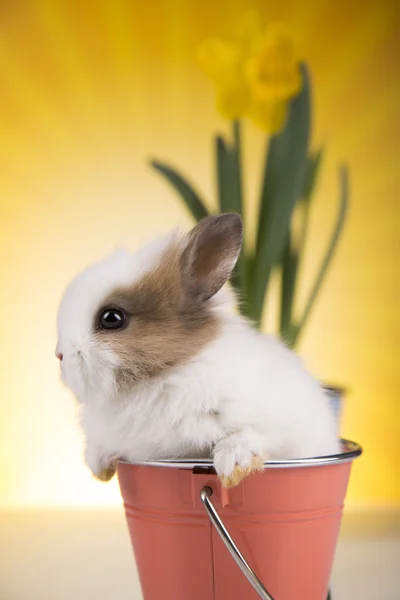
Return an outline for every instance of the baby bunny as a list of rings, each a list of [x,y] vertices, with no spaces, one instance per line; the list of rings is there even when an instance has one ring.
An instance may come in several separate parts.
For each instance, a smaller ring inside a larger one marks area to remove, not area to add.
[[[253,470],[261,469],[265,459],[319,456],[339,453],[334,420],[324,393],[319,384],[305,369],[297,356],[275,339],[259,333],[242,317],[230,310],[230,298],[223,287],[232,273],[242,245],[242,222],[237,214],[224,214],[205,218],[186,235],[173,233],[156,240],[132,255],[125,251],[117,251],[77,276],[66,290],[59,309],[57,355],[60,360],[62,379],[75,395],[81,407],[81,421],[86,439],[85,459],[96,478],[107,481],[114,475],[117,459],[136,460],[207,457],[212,455],[217,473],[225,487],[232,487]]]

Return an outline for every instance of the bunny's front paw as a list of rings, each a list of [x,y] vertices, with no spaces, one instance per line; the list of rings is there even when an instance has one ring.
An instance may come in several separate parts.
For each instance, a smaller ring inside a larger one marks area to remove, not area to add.
[[[114,476],[116,469],[115,461],[105,461],[102,455],[96,447],[89,445],[91,446],[87,446],[85,453],[85,458],[87,465],[95,477],[99,480],[105,482],[110,480]]]
[[[214,447],[214,466],[224,488],[231,488],[237,486],[244,478],[254,472],[259,472],[263,470],[263,465],[266,459],[266,454],[264,448],[264,441],[260,435],[256,432],[247,431],[233,434],[222,440]]]
[[[110,480],[114,475],[116,471],[114,464],[110,464],[109,466],[105,467],[104,467],[96,474],[94,475],[101,481],[106,482]]]

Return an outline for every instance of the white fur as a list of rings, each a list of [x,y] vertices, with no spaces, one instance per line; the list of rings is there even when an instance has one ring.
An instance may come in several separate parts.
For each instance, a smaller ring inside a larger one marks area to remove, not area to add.
[[[173,232],[155,240],[138,251],[134,256],[123,249],[117,250],[103,260],[94,264],[74,278],[65,292],[60,305],[58,316],[58,340],[55,353],[62,353],[64,358],[61,364],[62,378],[81,402],[88,402],[94,395],[97,403],[102,400],[107,401],[114,392],[115,384],[112,372],[113,368],[118,365],[118,358],[112,355],[108,349],[99,345],[92,335],[94,317],[102,302],[117,286],[130,284],[140,279],[155,264],[177,233]]]
[[[212,453],[218,474],[229,476],[237,463],[246,468],[254,454],[275,458],[306,457],[333,454],[339,451],[334,419],[326,397],[318,382],[306,371],[299,358],[275,339],[261,334],[248,325],[244,319],[228,310],[229,299],[222,290],[209,302],[224,323],[221,335],[185,364],[171,370],[161,377],[141,383],[129,394],[117,395],[112,371],[119,359],[94,340],[91,334],[93,317],[104,297],[118,285],[132,282],[153,266],[170,238],[166,237],[133,255],[120,251],[88,269],[71,283],[61,303],[58,322],[59,339],[56,351],[63,353],[62,376],[82,404],[82,425],[86,435],[86,462],[96,475],[116,459],[141,460],[162,458],[207,456]]]

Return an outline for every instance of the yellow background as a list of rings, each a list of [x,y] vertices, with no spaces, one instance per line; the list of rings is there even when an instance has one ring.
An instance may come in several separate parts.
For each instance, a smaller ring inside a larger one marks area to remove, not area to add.
[[[150,157],[166,159],[183,170],[206,194],[210,207],[215,207],[211,136],[218,130],[230,131],[215,111],[213,89],[197,69],[193,55],[197,44],[206,36],[223,33],[249,3],[229,0],[99,1],[29,1],[0,2],[0,155],[1,209],[0,506],[43,505],[114,505],[120,502],[116,480],[107,485],[94,482],[81,460],[81,436],[76,425],[73,399],[60,383],[54,351],[56,311],[63,289],[78,270],[120,244],[133,249],[147,238],[179,223],[188,227],[192,222],[172,190],[146,164]],[[323,251],[337,206],[336,164],[347,159],[351,170],[351,210],[342,242],[299,351],[318,377],[350,387],[342,421],[342,434],[361,443],[366,453],[354,466],[348,497],[348,504],[400,502],[398,362],[399,324],[398,237],[399,225],[399,143],[398,10],[396,1],[295,0],[256,2],[268,20],[284,19],[299,28],[315,85],[313,144],[327,144],[328,150],[314,208],[303,295]],[[254,219],[264,139],[260,131],[245,123],[246,192],[249,217]]]

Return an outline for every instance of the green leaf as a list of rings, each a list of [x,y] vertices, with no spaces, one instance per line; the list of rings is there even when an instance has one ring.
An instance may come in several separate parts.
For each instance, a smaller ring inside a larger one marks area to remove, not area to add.
[[[308,319],[323,282],[325,278],[336,248],[342,233],[348,211],[349,197],[349,174],[347,165],[342,165],[339,170],[340,186],[340,199],[339,210],[335,226],[328,246],[310,294],[305,306],[304,312],[298,323],[298,336],[301,333]]]
[[[291,325],[296,282],[298,269],[299,257],[298,253],[295,249],[291,247],[290,235],[285,247],[282,261],[281,284],[281,302],[280,325],[280,331],[282,339],[287,339]]]
[[[321,164],[323,159],[324,149],[322,148],[317,151],[309,156],[307,160],[307,163],[303,188],[302,199],[303,201],[308,202],[311,200],[313,192],[315,187]]]
[[[260,207],[258,232],[256,242],[256,251],[252,281],[252,301],[257,321],[261,319],[264,300],[273,265],[281,258],[288,236],[290,220],[296,203],[302,193],[307,160],[310,123],[310,85],[308,71],[304,64],[302,65],[303,87],[301,93],[291,102],[286,126],[282,132],[272,137],[269,145],[262,189]]]
[[[323,156],[323,149],[321,149],[316,152],[308,156],[307,161],[304,178],[303,189],[301,194],[298,199],[298,203],[304,207],[303,214],[298,251],[299,255],[301,254],[305,244],[308,229],[309,217],[309,209]],[[278,257],[276,264],[279,265],[282,263],[283,257]],[[290,221],[288,224],[289,232],[288,236],[290,237]],[[297,276],[295,272],[293,276]],[[299,263],[301,257],[299,256]]]
[[[233,212],[239,214],[243,220],[242,197],[241,170],[240,149],[240,124],[236,120],[233,125],[234,129],[234,146],[229,146],[221,136],[217,136],[216,141],[216,154],[217,176],[219,208],[221,212]],[[245,252],[243,247],[235,267],[232,278],[232,283],[243,298],[246,294]]]
[[[163,163],[156,161],[151,161],[151,166],[161,173],[180,195],[197,222],[209,214],[207,209],[199,194],[195,190],[178,172],[171,167]]]
[[[299,241],[296,247],[294,247],[289,224],[289,234],[281,262],[281,300],[280,331],[281,337],[290,347],[294,347],[296,343],[298,332],[298,327],[294,324],[293,311],[297,280],[300,264],[302,260],[307,236],[310,210],[310,206],[318,175],[323,155],[323,148],[308,156],[302,195],[300,199],[302,212],[302,217]]]
[[[301,227],[298,246],[299,262],[302,258],[306,242],[309,224],[310,208],[313,193],[321,160],[322,154],[317,153],[308,157],[302,195],[300,199],[300,204],[302,211],[302,216]]]

